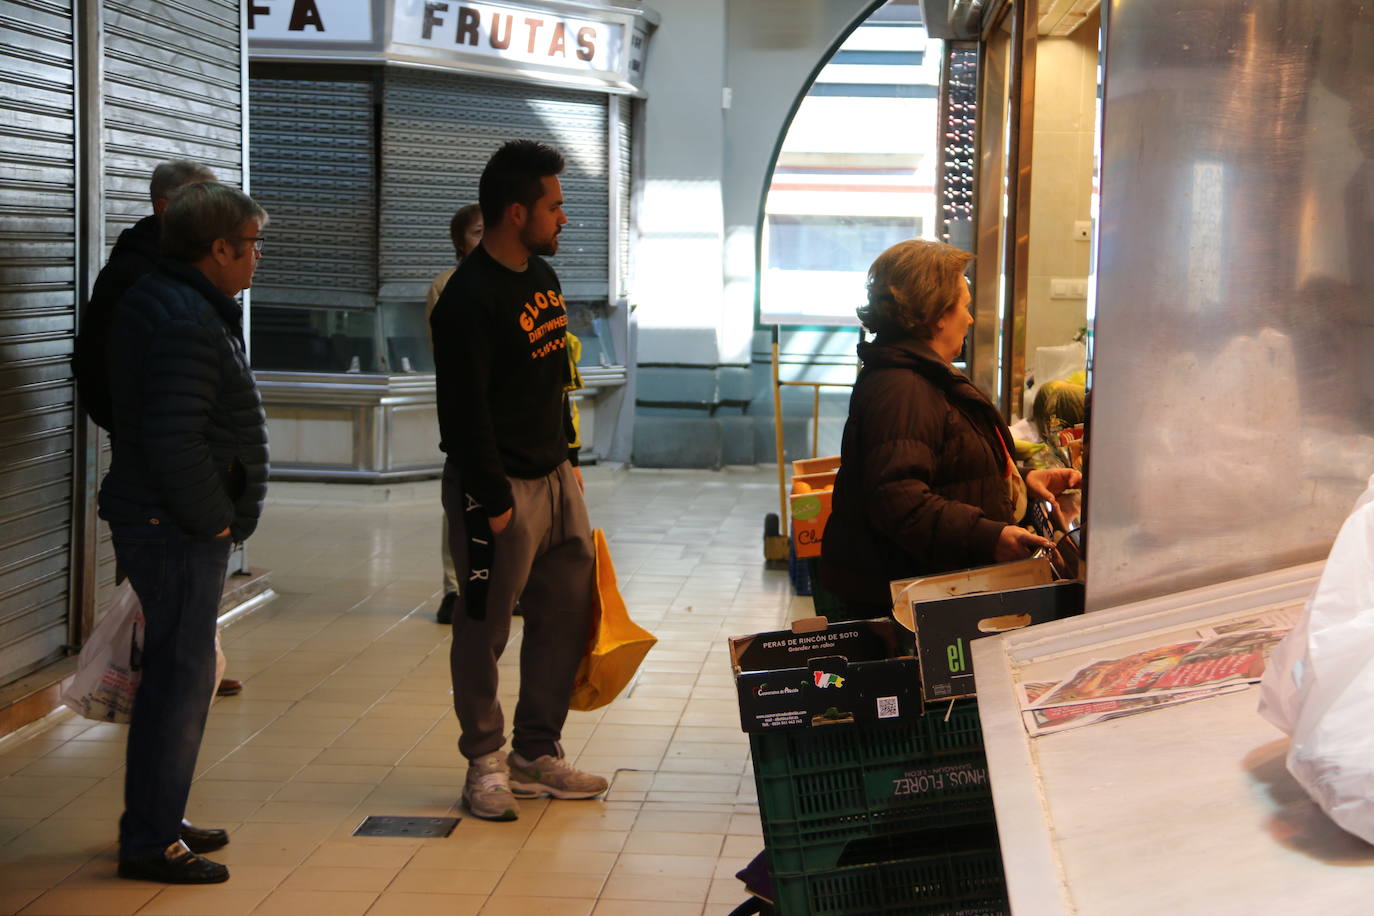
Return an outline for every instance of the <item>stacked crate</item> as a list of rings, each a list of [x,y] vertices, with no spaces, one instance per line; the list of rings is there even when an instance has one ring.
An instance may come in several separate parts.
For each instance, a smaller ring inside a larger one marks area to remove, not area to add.
[[[967,699],[954,704],[947,717],[933,713],[908,724],[888,726],[839,725],[780,730],[750,734],[761,817],[779,913],[783,916],[866,916],[870,914],[961,914],[965,916],[988,916],[1008,912],[977,704]]]

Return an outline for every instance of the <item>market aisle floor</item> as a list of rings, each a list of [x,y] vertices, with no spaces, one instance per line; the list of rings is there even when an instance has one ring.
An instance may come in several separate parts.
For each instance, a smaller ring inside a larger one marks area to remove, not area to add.
[[[792,598],[785,574],[763,570],[761,541],[764,513],[776,510],[775,472],[765,468],[709,473],[590,469],[587,493],[594,525],[605,527],[631,614],[660,637],[632,689],[603,711],[571,714],[564,747],[580,766],[615,778],[605,801],[523,802],[517,823],[489,823],[469,817],[458,802],[466,764],[458,757],[448,675],[448,630],[432,621],[440,590],[438,482],[381,487],[276,484],[262,529],[250,544],[252,564],[270,569],[279,599],[222,632],[231,675],[246,681],[242,696],[217,700],[210,717],[187,817],[199,824],[231,828],[232,845],[213,856],[232,867],[228,885],[180,888],[115,879],[115,823],[121,808],[125,728],[70,718],[31,738],[0,742],[0,913],[345,916],[465,916],[725,915],[745,897],[733,874],[762,847],[746,738],[740,731],[723,638],[776,627],[810,602]],[[365,815],[462,815],[451,837],[433,840],[355,838],[349,834]],[[503,694],[513,710],[518,650],[504,656]]]

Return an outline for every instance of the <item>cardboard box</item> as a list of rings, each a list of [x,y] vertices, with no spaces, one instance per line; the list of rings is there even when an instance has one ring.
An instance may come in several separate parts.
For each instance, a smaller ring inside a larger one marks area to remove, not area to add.
[[[1052,564],[1048,557],[1032,557],[1023,560],[929,576],[895,581],[890,584],[894,618],[908,630],[914,631],[913,605],[921,602],[984,592],[997,591],[1048,584],[1054,580]]]
[[[976,688],[969,642],[980,637],[1081,614],[1084,608],[1084,587],[1080,581],[1062,581],[1045,585],[965,595],[935,600],[913,602],[911,607],[920,669],[921,691],[925,704],[975,695]]]
[[[792,462],[792,472],[794,477],[834,471],[840,467],[841,460],[840,456],[822,457],[796,460]]]
[[[829,470],[803,475],[794,475],[791,482],[791,491],[794,495],[799,493],[832,489],[838,472],[834,470]],[[798,486],[802,483],[806,486]]]
[[[793,476],[789,507],[792,521],[792,542],[796,556],[804,558],[820,556],[821,542],[825,525],[830,515],[834,481],[836,474],[835,469],[818,473]]]
[[[796,556],[803,559],[820,556],[823,531],[830,514],[834,482],[840,463],[839,455],[792,461],[792,490],[789,504],[792,543]]]
[[[820,555],[822,539],[825,526],[831,513],[833,490],[827,489],[813,492],[793,495],[790,499],[790,509],[792,517],[792,542],[796,556],[802,558],[816,557]]]
[[[730,638],[729,647],[738,696],[742,731],[750,732],[851,723],[876,724],[916,721],[922,711],[918,693],[918,667],[916,657],[898,654],[896,625],[889,619],[826,624],[825,617],[794,622],[792,629]]]

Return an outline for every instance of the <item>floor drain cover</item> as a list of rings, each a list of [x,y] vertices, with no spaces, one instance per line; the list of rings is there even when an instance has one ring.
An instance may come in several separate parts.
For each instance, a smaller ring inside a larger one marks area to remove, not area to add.
[[[392,816],[368,816],[353,832],[353,836],[440,838],[449,836],[459,821],[459,817],[414,817]]]

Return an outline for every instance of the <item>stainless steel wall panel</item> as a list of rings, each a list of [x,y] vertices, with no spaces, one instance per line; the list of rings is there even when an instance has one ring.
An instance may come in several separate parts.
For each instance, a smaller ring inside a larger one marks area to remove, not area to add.
[[[1368,369],[1374,322],[1374,6],[1357,0],[1125,1],[1107,3],[1099,250],[1095,306],[1087,516],[1089,605],[1099,608],[1322,557],[1374,467],[1374,378]]]
[[[201,0],[194,4],[164,0],[106,0],[104,7],[104,153],[107,242],[111,247],[122,230],[149,213],[148,181],[155,164],[170,158],[199,160],[213,169],[220,180],[234,185],[242,182],[242,96],[240,60],[239,5],[233,0]]]
[[[75,320],[76,286],[75,40],[71,4],[32,0],[0,3],[0,241],[0,416],[0,620],[0,685],[62,656],[66,644],[72,519],[73,397],[69,364]]]
[[[570,299],[606,299],[609,294],[609,189],[608,108],[605,95],[542,87],[535,90],[518,84],[394,67],[385,71],[381,154],[387,166],[382,176],[380,277],[384,296],[406,298],[423,293],[435,274],[453,261],[446,228],[457,207],[476,200],[477,180],[489,156],[506,140],[525,137],[549,143],[563,151],[567,166],[561,178],[569,223],[561,232],[559,252],[552,262]]]

